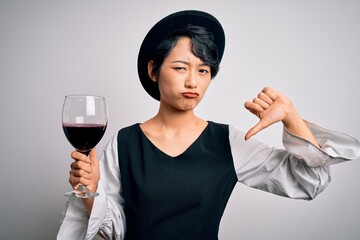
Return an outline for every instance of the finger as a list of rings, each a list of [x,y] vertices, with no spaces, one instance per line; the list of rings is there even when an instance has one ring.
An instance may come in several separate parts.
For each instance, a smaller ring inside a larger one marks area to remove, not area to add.
[[[96,148],[93,148],[89,154],[89,157],[88,157],[90,161],[90,164],[94,167],[98,166],[98,161],[96,152]]]
[[[80,177],[78,178],[82,177],[88,179],[92,178],[91,177],[91,175],[87,172],[81,169],[71,169],[69,173],[71,175],[69,176]]]
[[[71,158],[72,158],[77,161],[80,161],[88,163],[90,162],[89,157],[84,154],[77,151],[73,151],[71,154]]]
[[[253,101],[253,103],[258,104],[261,108],[265,110],[266,109],[270,106],[268,103],[263,100],[259,98],[255,98]]]
[[[264,110],[261,106],[255,103],[248,101],[246,103],[245,101],[244,107],[252,113],[260,118],[261,114]]]
[[[277,98],[277,92],[273,89],[269,87],[265,87],[262,92],[266,95],[273,101]]]
[[[258,123],[247,132],[245,136],[245,140],[247,140],[262,130],[268,126],[264,124],[264,121],[259,121]]]
[[[256,125],[253,127],[246,133],[245,138],[246,141],[259,132],[257,125]]]
[[[81,177],[76,177],[71,175],[69,178],[69,182],[71,186],[72,186],[74,190],[75,189],[80,185],[82,185],[86,186],[90,184],[90,181],[88,179]]]
[[[91,173],[92,169],[92,167],[90,163],[86,163],[81,161],[76,161],[72,162],[70,166],[72,168],[70,169],[77,170],[83,170],[89,173]]]
[[[268,95],[263,92],[261,92],[258,94],[258,98],[260,99],[269,105],[273,103],[273,101]]]

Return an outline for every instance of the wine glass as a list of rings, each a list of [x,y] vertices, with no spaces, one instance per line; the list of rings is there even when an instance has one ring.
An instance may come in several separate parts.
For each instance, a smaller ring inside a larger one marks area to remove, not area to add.
[[[104,97],[91,95],[67,95],[65,98],[62,113],[62,124],[64,132],[68,140],[76,150],[88,156],[90,152],[98,143],[104,135],[107,125],[108,120],[106,102]],[[99,194],[95,192],[91,192],[86,186],[79,185],[76,190],[67,193],[64,195],[68,197],[89,198],[98,196]]]

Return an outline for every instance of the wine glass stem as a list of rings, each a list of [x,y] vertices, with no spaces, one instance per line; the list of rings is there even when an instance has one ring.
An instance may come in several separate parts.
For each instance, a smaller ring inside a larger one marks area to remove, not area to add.
[[[76,191],[82,192],[83,193],[87,193],[91,192],[87,187],[87,186],[81,184],[77,187]],[[90,160],[89,155],[92,149],[89,149],[91,150],[87,150],[80,153],[82,153],[86,155],[90,162]]]
[[[88,190],[87,186],[83,185],[79,185],[76,189],[76,191],[83,192],[89,192],[89,188]]]

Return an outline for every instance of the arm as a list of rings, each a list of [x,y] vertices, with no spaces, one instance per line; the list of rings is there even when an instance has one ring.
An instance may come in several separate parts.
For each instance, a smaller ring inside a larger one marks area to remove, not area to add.
[[[123,200],[121,194],[120,169],[119,169],[117,149],[117,134],[112,139],[106,146],[100,158],[99,165],[101,177],[97,184],[97,191],[100,195],[93,199],[93,203],[88,204],[81,199],[73,198],[68,200],[63,216],[60,229],[58,233],[57,239],[92,239],[98,232],[106,239],[123,239],[125,230],[125,219],[122,207]],[[85,182],[80,183],[85,184]]]
[[[259,117],[259,123],[252,128],[245,134],[230,127],[230,142],[232,150],[235,168],[239,181],[244,183],[249,186],[263,190],[283,196],[294,198],[311,199],[317,195],[327,186],[331,179],[328,165],[359,158],[360,152],[360,145],[358,141],[350,136],[321,128],[315,125],[302,120],[290,100],[280,93],[270,88],[266,88],[251,102],[246,102],[245,107],[251,112]],[[283,121],[284,127],[283,142],[286,150],[271,148],[255,139],[250,139],[250,137],[265,128],[279,121]]]
[[[248,186],[282,196],[299,199],[305,199],[309,200],[314,198],[325,189],[331,180],[329,165],[359,158],[360,154],[360,143],[355,139],[345,134],[340,133],[324,129],[310,123],[306,123],[308,127],[321,147],[319,148],[310,142],[291,133],[285,129],[283,133],[283,140],[286,150],[280,149],[272,148],[254,138],[244,141],[245,133],[237,130],[231,126],[229,128],[229,139],[234,163],[234,167],[239,181]]]

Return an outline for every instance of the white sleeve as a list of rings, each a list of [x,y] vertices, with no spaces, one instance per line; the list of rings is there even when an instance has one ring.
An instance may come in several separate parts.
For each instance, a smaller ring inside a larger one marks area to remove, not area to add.
[[[360,150],[360,145],[357,140],[347,135],[323,129],[313,124],[307,123],[321,147],[320,149],[308,141],[292,134],[284,128],[283,141],[286,150],[273,148],[267,146],[254,138],[251,138],[247,141],[244,140],[244,133],[229,125],[229,139],[236,173],[238,180],[248,186],[282,196],[300,199],[313,199],[324,190],[331,180],[329,165],[359,158]]]
[[[100,195],[95,198],[90,218],[88,218],[83,204],[81,199],[73,198],[69,199],[65,209],[61,223],[60,229],[57,236],[58,240],[67,239],[65,240],[93,239],[98,233],[106,239],[123,239],[125,232],[125,217],[122,206],[123,200],[121,193],[120,170],[119,168],[117,142],[117,133],[106,146],[100,157],[100,179],[97,191]]]

